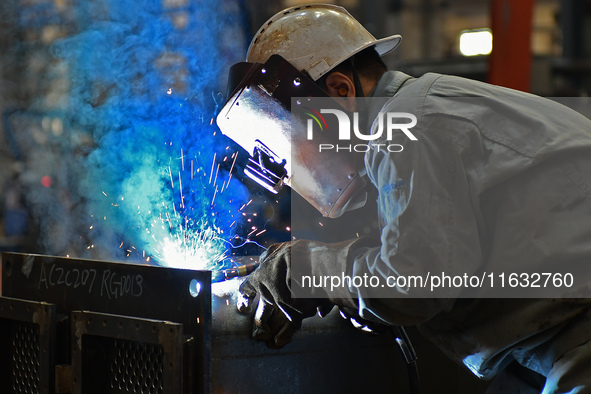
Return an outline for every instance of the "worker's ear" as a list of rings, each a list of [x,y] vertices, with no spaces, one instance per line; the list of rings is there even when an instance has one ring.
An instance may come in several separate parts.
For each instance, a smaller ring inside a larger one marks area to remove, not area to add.
[[[355,98],[356,94],[355,85],[349,77],[340,72],[331,72],[326,79],[326,86],[327,92],[330,97],[343,98],[343,100],[338,102],[349,111],[355,111],[357,106]]]

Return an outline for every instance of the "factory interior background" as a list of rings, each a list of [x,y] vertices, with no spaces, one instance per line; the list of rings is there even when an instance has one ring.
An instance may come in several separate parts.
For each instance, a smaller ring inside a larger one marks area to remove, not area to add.
[[[273,196],[243,175],[247,154],[218,131],[214,117],[224,101],[228,66],[243,60],[251,38],[261,24],[278,11],[307,1],[215,0],[2,0],[0,7],[0,250],[101,260],[139,262],[181,268],[220,268],[230,263],[230,257],[260,255],[270,244],[290,240],[290,226],[309,224],[309,236],[333,242],[331,228],[361,211],[337,220],[324,219],[312,208],[293,217],[290,210],[292,200],[300,197],[285,190]],[[588,97],[591,92],[591,0],[344,0],[327,2],[345,7],[377,38],[399,33],[403,36],[402,46],[384,59],[388,66],[418,77],[427,72],[451,74],[507,86],[547,97]],[[434,352],[425,362],[443,380],[452,373],[468,393],[480,384],[466,372],[458,372]],[[368,225],[350,236],[378,231]]]

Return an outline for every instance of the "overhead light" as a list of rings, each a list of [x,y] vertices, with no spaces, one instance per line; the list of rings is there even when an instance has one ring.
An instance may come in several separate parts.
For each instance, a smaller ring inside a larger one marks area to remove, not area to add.
[[[487,28],[483,29],[465,30],[460,33],[459,46],[460,53],[465,56],[487,55],[492,52],[493,38],[491,30]]]

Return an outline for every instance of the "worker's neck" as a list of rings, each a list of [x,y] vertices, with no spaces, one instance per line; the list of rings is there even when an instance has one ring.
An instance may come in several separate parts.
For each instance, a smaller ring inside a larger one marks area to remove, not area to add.
[[[363,77],[360,77],[359,80],[360,81],[363,92],[363,97],[367,97],[373,90],[376,86],[377,85],[377,81],[372,79],[367,79]]]

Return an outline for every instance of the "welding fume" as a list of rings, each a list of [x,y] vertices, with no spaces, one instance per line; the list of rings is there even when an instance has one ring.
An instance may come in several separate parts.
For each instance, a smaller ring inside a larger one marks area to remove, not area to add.
[[[377,201],[376,221],[381,229],[376,237],[359,236],[329,243],[307,238],[292,226],[293,241],[271,245],[241,285],[237,308],[245,313],[253,310],[254,338],[275,349],[287,345],[307,317],[326,314],[336,306],[359,327],[413,327],[478,378],[492,380],[487,392],[591,393],[591,302],[586,291],[590,275],[581,262],[590,260],[591,214],[591,122],[579,113],[553,100],[469,79],[434,73],[416,77],[386,67],[383,56],[395,56],[398,45],[415,45],[398,35],[377,39],[344,8],[327,4],[308,4],[285,9],[267,20],[253,37],[244,61],[231,67],[227,99],[216,118],[220,131],[251,154],[245,173],[273,194],[286,185],[327,218],[340,218],[372,201]],[[346,222],[346,228],[361,228],[366,224],[358,220]],[[547,277],[545,286],[532,286]],[[327,143],[340,149],[322,149]],[[292,202],[292,217],[299,210]],[[396,145],[397,149],[378,148]]]

